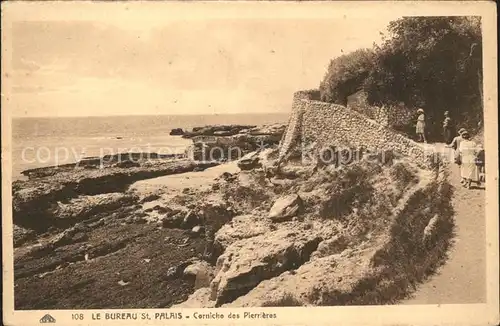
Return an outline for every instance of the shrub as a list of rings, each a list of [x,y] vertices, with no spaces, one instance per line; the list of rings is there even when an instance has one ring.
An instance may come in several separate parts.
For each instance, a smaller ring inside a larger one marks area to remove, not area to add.
[[[320,99],[324,101],[347,106],[347,97],[358,90],[373,68],[373,51],[369,49],[362,49],[343,55],[331,60],[326,74],[320,85]]]
[[[373,189],[369,182],[369,175],[368,170],[359,165],[352,165],[345,171],[340,172],[334,182],[329,183],[325,190],[326,192],[327,200],[322,202],[319,214],[323,217],[339,217],[351,213],[355,202],[356,206],[360,206],[370,200]]]
[[[282,298],[275,300],[270,300],[263,303],[262,302],[262,307],[286,307],[299,306],[303,306],[303,304],[299,301],[291,294],[289,293],[285,293]]]
[[[409,187],[418,183],[419,179],[415,172],[410,170],[404,163],[398,162],[391,167],[390,173],[395,182],[397,187],[400,192],[408,187]]]

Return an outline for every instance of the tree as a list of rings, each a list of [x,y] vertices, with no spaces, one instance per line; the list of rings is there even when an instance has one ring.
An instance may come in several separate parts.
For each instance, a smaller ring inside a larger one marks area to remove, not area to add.
[[[450,111],[457,121],[473,129],[482,118],[482,106],[481,91],[477,84],[482,85],[482,57],[480,24],[478,20],[465,17],[408,17],[389,23],[389,30],[391,37],[380,48],[376,49],[376,67],[364,83],[364,87],[368,94],[369,103],[400,101],[411,107],[422,107],[426,110],[429,120],[436,122],[430,131],[435,133],[440,131],[440,124],[444,111]]]
[[[343,55],[331,60],[326,74],[320,85],[321,100],[343,105],[347,105],[347,97],[359,90],[363,82],[367,77],[372,69],[373,51],[368,49],[360,49],[351,53]]]
[[[430,133],[435,135],[441,132],[441,122],[444,111],[449,111],[460,125],[474,132],[483,117],[482,106],[482,42],[480,17],[450,17],[406,17],[391,22],[388,27],[389,34],[382,45],[374,46],[373,50],[363,50],[332,60],[327,73],[320,87],[322,99],[339,104],[346,93],[361,87],[367,94],[367,100],[372,105],[394,104],[404,102],[406,109],[420,107],[426,110],[430,126]],[[361,55],[368,52],[371,55]]]

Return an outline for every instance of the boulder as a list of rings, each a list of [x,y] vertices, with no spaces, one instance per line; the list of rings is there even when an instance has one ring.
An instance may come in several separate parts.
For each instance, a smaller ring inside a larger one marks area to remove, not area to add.
[[[288,270],[296,269],[309,259],[311,254],[315,251],[321,239],[318,235],[311,233],[300,233],[293,230],[282,229],[247,239],[237,241],[230,245],[222,255],[218,258],[216,267],[217,273],[210,286],[212,290],[211,299],[216,301],[217,305],[227,303],[248,292],[262,281],[275,277]]]
[[[298,214],[302,210],[303,206],[303,202],[301,198],[296,194],[292,194],[287,196],[279,198],[274,204],[269,212],[268,217],[274,222],[279,222],[289,220]]]
[[[296,179],[300,177],[304,177],[309,174],[311,174],[312,170],[311,167],[307,166],[299,166],[288,165],[281,167],[275,174],[278,179],[284,179],[282,178],[291,179]]]
[[[214,276],[214,268],[208,263],[204,261],[197,261],[190,265],[185,268],[183,272],[184,277],[191,278],[195,278],[195,289],[203,287],[208,287]]]
[[[199,273],[207,274],[213,267],[206,262],[202,261],[196,261],[189,265],[184,269],[183,274],[186,277],[196,277]]]
[[[194,128],[192,132],[185,133],[182,137],[193,139],[193,144],[187,151],[187,155],[197,161],[209,161],[234,160],[239,159],[243,155],[266,147],[278,145],[282,137],[285,125],[280,125],[266,126],[262,127],[250,126],[229,125],[223,126],[207,126],[198,128]]]
[[[238,177],[233,174],[228,172],[224,172],[216,179],[221,180],[223,180],[229,182],[235,181],[237,178]]]
[[[253,152],[248,154],[243,157],[238,161],[237,166],[242,170],[251,170],[262,167],[262,166],[259,161],[259,157],[257,153]]]
[[[207,225],[211,225],[214,231],[218,230],[222,226],[230,221],[236,214],[232,208],[230,207],[228,203],[220,198],[216,197],[216,198],[207,199],[204,201],[199,203],[198,208],[198,214],[199,218],[203,220],[203,224]]]
[[[184,132],[182,128],[175,128],[170,131],[169,135],[178,136],[184,135]]]

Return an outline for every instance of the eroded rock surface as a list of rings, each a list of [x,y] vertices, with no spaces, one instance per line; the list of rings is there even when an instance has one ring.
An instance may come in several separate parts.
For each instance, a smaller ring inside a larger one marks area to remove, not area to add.
[[[304,167],[284,166],[283,170],[290,173],[269,172],[267,168],[244,171],[227,179],[227,192],[233,196],[243,189],[248,190],[239,200],[239,209],[250,213],[237,216],[220,228],[216,235],[215,242],[222,253],[217,260],[215,277],[210,286],[210,291],[200,289],[177,307],[234,307],[371,304],[394,302],[409,292],[408,285],[421,281],[424,274],[432,272],[443,257],[449,238],[450,214],[442,208],[450,206],[446,196],[446,181],[440,173],[419,170],[415,165],[400,159],[392,163],[364,160],[344,166]],[[253,184],[267,190],[253,194],[247,184]],[[439,220],[433,217],[436,211],[443,211],[444,217]],[[432,250],[433,259],[427,259],[427,250]],[[426,209],[414,209],[422,203],[426,203]],[[406,264],[414,264],[411,270],[405,268]],[[442,238],[428,236],[440,233]],[[259,198],[259,203],[252,204],[254,198]],[[278,223],[270,217],[278,217]],[[435,197],[438,192],[444,196]]]
[[[193,139],[193,144],[186,152],[187,156],[198,161],[209,161],[216,160],[220,161],[231,160],[239,160],[245,155],[254,151],[277,146],[281,139],[285,129],[285,124],[275,124],[260,127],[239,125],[213,126],[195,128],[190,132],[186,132],[182,137]],[[242,162],[243,169],[252,166]],[[254,162],[245,162],[248,163],[256,163]]]
[[[257,168],[262,167],[262,164],[260,164],[258,154],[254,152],[248,154],[241,158],[238,162],[238,167],[242,170],[251,170]]]
[[[193,131],[185,132],[182,138],[192,138],[198,136],[206,136],[225,135],[223,136],[230,135],[237,135],[240,131],[245,130],[251,129],[257,127],[254,125],[208,125],[210,126],[196,127],[191,130]]]
[[[184,130],[181,128],[175,128],[171,130],[169,134],[170,135],[178,136],[179,135],[184,135]]]
[[[14,224],[13,227],[13,234],[14,246],[16,247],[21,245],[26,242],[26,241],[35,237],[36,233],[32,230],[20,227],[20,226]]]
[[[277,151],[265,150],[248,155],[251,159],[258,158],[258,165],[239,171],[224,172],[205,180],[210,170],[188,174],[191,179],[198,178],[209,186],[199,187],[200,182],[183,183],[177,187],[169,187],[169,176],[165,186],[143,193],[133,187],[123,187],[131,180],[153,174],[141,172],[147,165],[118,168],[116,162],[109,165],[110,173],[98,172],[114,181],[118,170],[123,184],[109,185],[102,179],[95,179],[94,168],[86,176],[58,185],[61,174],[49,174],[30,180],[33,188],[25,189],[18,184],[14,191],[17,197],[17,222],[41,217],[50,224],[47,229],[35,231],[35,239],[27,227],[16,227],[16,280],[20,290],[16,303],[18,307],[61,307],[74,301],[60,289],[76,287],[90,297],[81,308],[110,307],[127,298],[140,298],[128,306],[138,308],[140,304],[158,307],[272,306],[358,304],[386,303],[405,293],[403,279],[413,284],[434,268],[445,250],[449,224],[449,214],[445,179],[421,172],[412,162],[397,160],[392,163],[362,161],[343,166],[305,166],[289,164],[276,168]],[[207,166],[180,160],[160,173],[173,173]],[[48,302],[40,303],[40,298],[29,296],[42,285],[55,287]],[[40,215],[34,214],[35,192],[50,204],[39,205]],[[106,297],[94,292],[106,287],[114,296]],[[78,276],[79,282],[69,278],[70,272]],[[425,209],[414,209],[424,202]],[[427,259],[430,250],[434,259]]]
[[[264,234],[270,231],[270,224],[268,220],[258,216],[248,215],[235,216],[229,223],[222,226],[215,235],[215,245],[219,247],[219,251],[222,252],[230,245],[236,241],[253,237]]]
[[[303,206],[303,202],[301,198],[296,194],[293,194],[280,198],[275,202],[271,209],[269,213],[269,218],[274,222],[279,222],[284,221],[290,219],[295,216],[301,211]]]
[[[197,289],[209,286],[214,277],[214,267],[208,263],[204,261],[198,261],[190,265],[185,268],[183,273],[185,277],[191,278],[195,278],[195,289]]]
[[[295,269],[308,260],[312,252],[316,250],[321,238],[314,234],[301,234],[291,230],[280,230],[266,234],[237,241],[227,247],[224,253],[217,259],[217,274],[211,285],[211,299],[216,301],[216,305],[230,302],[254,287],[261,281],[275,277],[288,270]]]
[[[78,163],[56,168],[52,167],[33,170],[27,172],[31,180],[18,180],[13,183],[13,212],[14,224],[39,231],[45,231],[52,223],[54,204],[65,201],[81,196],[89,195],[89,196],[120,192],[125,192],[130,184],[135,181],[165,175],[182,173],[192,171],[197,167],[211,167],[219,164],[215,162],[198,162],[182,159],[177,160],[156,158],[135,161],[139,166],[123,168],[114,165],[120,161],[114,157],[100,159],[95,159],[82,165]],[[106,163],[101,169],[99,165]],[[90,165],[93,169],[87,169]]]
[[[136,202],[138,198],[134,195],[122,193],[109,193],[105,194],[101,194],[92,196],[81,196],[71,199],[65,203],[63,202],[56,202],[49,211],[54,218],[65,219],[71,219],[77,221],[100,213],[114,210],[120,207],[130,205]]]

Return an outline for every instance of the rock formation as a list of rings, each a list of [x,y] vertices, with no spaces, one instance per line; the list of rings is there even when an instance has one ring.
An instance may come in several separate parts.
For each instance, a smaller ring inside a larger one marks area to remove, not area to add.
[[[98,308],[129,308],[159,307],[223,307],[370,304],[392,303],[404,297],[412,287],[434,271],[444,260],[453,225],[449,186],[443,164],[438,162],[430,169],[424,151],[418,150],[409,156],[415,145],[372,121],[366,121],[356,112],[350,126],[337,119],[353,117],[348,112],[329,106],[322,112],[323,104],[296,96],[294,103],[301,107],[292,116],[285,134],[283,124],[258,128],[251,126],[214,126],[195,128],[183,136],[193,139],[195,160],[184,157],[153,155],[144,160],[136,153],[86,159],[76,164],[26,171],[29,180],[13,182],[13,191],[16,297],[16,309],[79,307],[83,309]],[[128,186],[138,180],[189,172],[192,179],[208,177],[211,167],[225,167],[221,161],[234,157],[221,155],[205,159],[200,153],[218,147],[226,150],[236,146],[242,150],[242,155],[237,154],[239,171],[221,172],[217,177],[211,176],[203,185],[174,187],[167,183],[157,191],[139,192]],[[318,154],[318,147],[337,148],[344,145],[356,149],[358,157],[343,160],[343,151],[332,151],[335,160],[323,163],[293,160],[290,155],[301,141]],[[81,294],[77,299],[67,288],[78,288]],[[334,122],[325,120],[330,112],[335,117]],[[363,122],[354,130],[356,118]],[[314,132],[312,124],[322,120]],[[39,287],[49,292],[39,295]],[[394,145],[394,152],[385,144]]]
[[[247,183],[259,185],[261,192],[239,197],[239,210],[247,214],[236,216],[220,228],[214,239],[219,253],[213,279],[208,287],[198,289],[189,299],[176,307],[239,307],[305,305],[370,304],[396,301],[408,293],[407,281],[414,284],[422,280],[423,275],[432,271],[443,261],[451,233],[452,218],[446,208],[450,206],[449,200],[435,194],[446,194],[448,187],[444,170],[434,171],[420,169],[416,164],[403,158],[392,160],[371,160],[365,158],[342,167],[326,166],[313,170],[315,166],[301,166],[301,172],[288,179],[282,176],[273,182],[266,181],[266,166],[241,172],[232,178],[220,178],[221,188],[234,196],[240,187],[245,189]],[[413,269],[406,269],[402,265],[411,263]],[[429,249],[432,253],[433,261],[427,259]],[[431,232],[441,237],[430,237]],[[282,170],[291,169],[287,164]],[[391,189],[390,184],[400,185]],[[259,157],[265,157],[267,153],[261,153]],[[425,242],[425,246],[415,245]]]
[[[193,140],[193,144],[187,151],[188,157],[198,161],[218,161],[237,160],[249,153],[254,151],[272,147],[278,145],[281,139],[286,126],[283,124],[274,124],[259,127],[251,125],[222,125],[199,127],[195,127],[192,131],[183,133],[183,138],[188,138]]]
[[[175,128],[170,131],[169,135],[180,136],[184,135],[184,132],[182,128]]]

